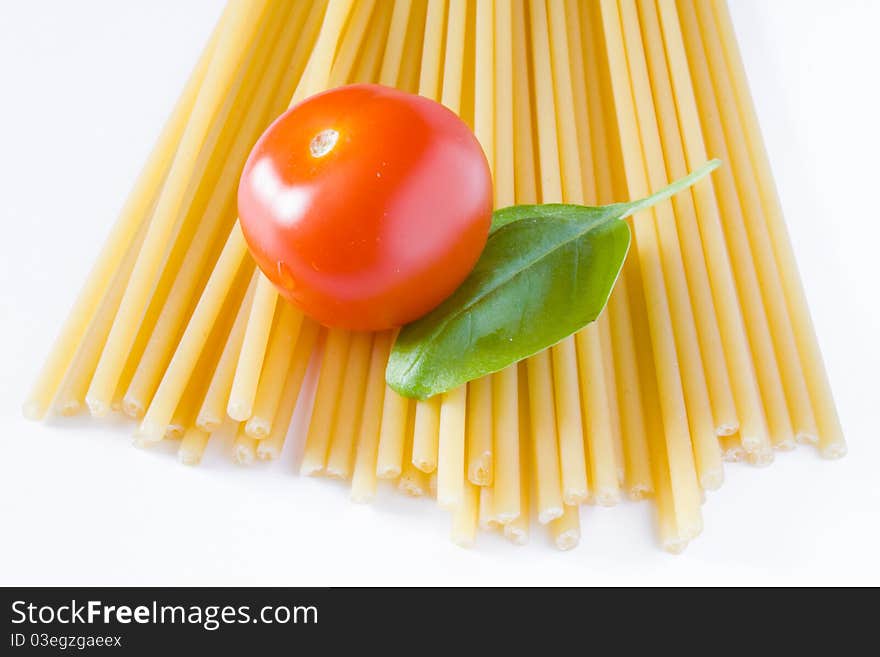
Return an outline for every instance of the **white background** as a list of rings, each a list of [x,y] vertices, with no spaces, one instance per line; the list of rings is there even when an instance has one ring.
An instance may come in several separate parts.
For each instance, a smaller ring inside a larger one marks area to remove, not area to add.
[[[513,547],[495,535],[481,535],[475,549],[466,551],[448,542],[449,518],[431,502],[387,494],[370,507],[352,505],[342,485],[297,477],[288,457],[268,467],[241,468],[229,464],[216,444],[199,468],[182,467],[168,450],[143,451],[130,446],[130,425],[88,420],[34,424],[20,418],[21,402],[106,233],[221,9],[221,0],[38,1],[2,0],[0,7],[0,218],[0,580],[1,585],[88,584],[92,585],[627,584],[880,584],[880,393],[880,315],[877,288],[880,277],[878,83],[880,1],[731,0],[736,27],[850,447],[844,460],[825,463],[810,448],[779,455],[771,469],[729,466],[725,485],[705,503],[705,533],[680,556],[665,555],[656,545],[651,507],[644,503],[582,512],[582,544],[572,552],[558,553],[538,528],[528,548]]]

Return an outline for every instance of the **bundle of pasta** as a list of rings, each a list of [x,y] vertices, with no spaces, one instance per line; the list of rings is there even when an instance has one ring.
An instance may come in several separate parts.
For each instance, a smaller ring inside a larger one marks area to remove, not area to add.
[[[814,442],[823,457],[842,457],[846,449],[765,153],[730,18],[724,0],[230,0],[117,221],[24,407],[25,415],[121,412],[139,421],[137,444],[178,439],[181,462],[197,464],[215,432],[229,422],[238,428],[231,457],[243,464],[279,458],[296,406],[310,416],[300,472],[351,480],[352,500],[368,502],[383,479],[408,494],[431,496],[452,513],[453,541],[469,546],[480,528],[500,531],[514,543],[526,543],[533,521],[548,526],[558,548],[571,548],[579,541],[579,506],[651,498],[656,502],[660,542],[669,551],[679,551],[702,530],[702,493],[722,485],[724,460],[770,464],[776,451]],[[438,100],[472,126],[492,169],[496,208],[533,203],[605,204],[645,196],[716,156],[724,163],[713,177],[628,219],[634,242],[608,304],[597,320],[564,340],[514,365],[424,400],[408,399],[387,385],[384,374],[396,334],[326,329],[284,300],[251,260],[236,214],[235,192],[245,159],[260,133],[287,105],[349,82],[376,82]]]

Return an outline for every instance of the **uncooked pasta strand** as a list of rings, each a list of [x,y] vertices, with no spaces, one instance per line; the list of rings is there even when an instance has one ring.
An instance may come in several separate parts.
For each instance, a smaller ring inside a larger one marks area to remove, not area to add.
[[[272,424],[270,433],[258,442],[256,450],[257,458],[261,460],[273,460],[278,459],[281,453],[300,394],[305,376],[319,335],[319,328],[317,324],[309,319],[303,322],[297,339],[295,348],[288,363],[289,368],[280,400]]]
[[[341,86],[347,82],[354,68],[356,58],[361,48],[361,44],[371,20],[376,0],[359,0],[355,4],[350,17],[337,54],[330,73],[329,88]]]
[[[151,342],[155,348],[154,336],[161,344],[167,333],[173,333],[167,340],[172,351],[180,328],[157,325],[180,276],[193,280],[196,289],[201,289],[210,270],[190,268],[189,273],[179,271],[186,262],[193,239],[197,236],[204,241],[214,260],[223,244],[221,233],[226,233],[233,220],[225,209],[231,206],[231,195],[220,191],[221,215],[230,222],[217,234],[201,220],[212,197],[217,195],[220,174],[226,166],[231,144],[238,142],[242,161],[247,152],[248,137],[235,130],[245,107],[253,102],[252,95],[261,81],[264,89],[270,88],[269,80],[262,81],[259,74],[265,69],[265,62],[275,49],[284,6],[272,6],[228,94],[223,100],[221,111],[214,117],[210,130],[200,151],[180,206],[180,213],[174,224],[157,278],[150,293],[144,314],[139,320],[134,340],[124,359],[125,365],[116,381],[114,398],[121,396],[121,408],[127,414],[136,418],[142,417],[167,362],[167,354],[159,358],[155,352],[146,352]]]
[[[256,450],[258,441],[245,433],[243,423],[240,423],[237,430],[233,443],[232,450],[232,457],[234,462],[239,465],[250,466],[256,461]]]
[[[332,433],[336,408],[339,400],[344,368],[352,336],[350,332],[336,328],[330,328],[327,333],[315,395],[315,399],[305,445],[300,471],[304,475],[315,475],[324,473],[330,437]]]
[[[575,505],[565,505],[563,515],[555,520],[550,525],[550,530],[555,546],[559,549],[565,551],[572,549],[577,546],[581,535],[580,530],[579,507]]]
[[[249,73],[242,85],[230,116],[227,120],[221,140],[228,142],[225,147],[218,144],[212,157],[223,163],[206,206],[194,217],[184,218],[198,225],[191,241],[185,245],[185,253],[161,309],[131,382],[126,391],[124,407],[132,417],[140,417],[155,391],[165,367],[173,352],[176,340],[182,330],[182,325],[196,300],[192,297],[200,288],[206,266],[222,247],[220,231],[228,231],[235,216],[231,203],[241,168],[254,141],[270,119],[275,99],[290,81],[282,79],[290,54],[288,45],[296,41],[301,16],[286,16],[288,23],[273,45],[271,37],[263,53],[249,67]],[[297,5],[307,9],[308,4]]]
[[[657,373],[661,412],[665,435],[674,505],[684,534],[696,536],[701,530],[700,493],[695,467],[672,327],[672,320],[665,287],[653,212],[639,212],[632,220],[639,266],[644,287],[648,325]],[[618,132],[621,142],[627,183],[631,198],[642,198],[649,192],[638,136],[638,131],[618,9],[613,0],[601,0],[600,15],[604,29],[606,52],[611,72],[611,84],[619,121]]]
[[[415,416],[411,413],[408,418],[408,423],[405,437],[401,473],[397,481],[397,487],[401,492],[414,497],[420,497],[430,493],[429,475],[414,466],[412,457],[413,435]]]
[[[771,442],[775,446],[794,446],[794,432],[788,412],[781,375],[779,370],[759,282],[731,166],[720,167],[715,176],[717,197],[736,282],[768,423]],[[709,151],[725,162],[731,162],[728,147],[720,122],[712,119],[720,114],[695,13],[690,3],[680,3],[677,8],[686,50],[704,134]],[[752,445],[744,441],[743,445],[747,451],[767,451],[769,460],[773,455],[765,445]]]
[[[463,484],[464,488],[461,501],[452,512],[452,522],[451,537],[453,542],[460,547],[469,548],[474,546],[478,524],[479,496],[480,487],[465,480]]]
[[[260,373],[262,368],[277,297],[277,293],[272,283],[262,276],[258,282],[227,409],[227,413],[234,419],[245,420],[250,417]],[[307,65],[291,99],[290,106],[326,88],[329,83],[334,56],[354,0],[329,0],[320,31]]]
[[[196,419],[196,426],[208,433],[216,431],[220,426],[226,416],[225,410],[237,360],[246,325],[247,315],[252,299],[256,284],[256,275],[253,274],[248,290],[238,308],[234,324],[227,338],[222,352],[212,375],[209,386]]]
[[[529,436],[530,462],[534,467],[535,493],[539,520],[543,525],[562,514],[562,500],[550,354],[546,350],[527,360],[519,375],[527,374],[524,384],[529,392],[527,397],[520,396],[520,400],[527,399],[529,404]],[[532,111],[529,88],[529,48],[526,29],[526,8],[524,2],[514,2],[513,7],[514,79],[515,155],[516,201],[521,204],[535,203],[537,194],[535,149],[532,134]],[[526,509],[521,507],[521,515],[527,516]],[[521,463],[521,470],[526,466]]]
[[[86,392],[114,318],[138,254],[146,229],[145,221],[135,236],[116,272],[110,287],[98,308],[96,314],[83,339],[59,390],[54,406],[58,413],[67,416],[78,414],[83,407]]]
[[[694,4],[720,109],[721,122],[726,138],[743,213],[773,339],[790,415],[797,441],[815,444],[818,440],[818,430],[804,371],[802,367],[790,314],[758,185],[741,118],[737,110],[738,106],[710,3]]]
[[[605,312],[609,318],[611,345],[615,369],[618,401],[620,408],[621,433],[624,450],[625,487],[629,498],[639,499],[651,493],[653,489],[647,440],[629,302],[627,278],[625,269],[619,276]],[[583,37],[589,125],[594,164],[593,171],[598,203],[607,204],[616,201],[611,173],[612,169],[608,134],[614,134],[614,125],[606,115],[601,99],[608,94],[600,86],[600,70],[607,70],[599,66],[601,33],[589,18],[589,8],[582,7],[580,18]]]
[[[520,514],[519,442],[517,365],[513,365],[493,375],[492,400],[493,404],[494,472],[493,505],[492,516],[505,525]],[[495,159],[494,184],[496,205],[503,208],[515,203],[513,92],[512,0],[495,0]]]
[[[186,431],[178,448],[178,459],[182,464],[193,466],[198,464],[201,460],[211,437],[209,433],[197,427],[193,426]]]
[[[480,37],[475,42],[474,65],[474,132],[486,155],[490,171],[494,173],[495,136],[494,131],[495,109],[494,56],[495,35],[494,12],[494,0],[485,0],[476,4],[474,33]],[[493,484],[493,428],[492,381],[489,375],[468,383],[467,436],[467,478],[473,485],[486,486]]]
[[[789,310],[795,329],[794,333],[819,431],[819,448],[822,455],[829,458],[843,457],[847,449],[840,422],[794,255],[758,122],[726,3],[714,1],[712,3],[727,63],[733,83],[737,106],[743,124],[745,136],[761,197],[761,201]]]
[[[672,199],[674,214],[696,326],[716,431],[720,435],[729,435],[739,430],[739,424],[714,303],[697,222],[692,193],[676,194]],[[688,174],[675,112],[674,99],[666,66],[666,61],[654,2],[639,2],[638,7],[638,18],[629,3],[624,5],[631,30],[634,25],[641,25],[641,36],[651,86],[645,88],[655,107],[657,125],[668,180],[675,180]],[[652,146],[660,157],[660,149],[655,142]]]
[[[749,451],[767,451],[769,447],[769,432],[735,282],[712,179],[707,177],[693,185],[692,192],[705,259],[712,288],[712,292],[739,420],[742,445]],[[708,159],[691,77],[674,0],[659,0],[656,4],[660,18],[661,28],[678,118],[678,128],[682,141],[688,169],[692,170]]]
[[[534,64],[539,155],[542,185],[542,202],[583,202],[583,194],[577,136],[573,131],[575,119],[570,65],[563,3],[548,3],[531,1],[532,51]],[[587,417],[596,433],[589,438],[611,442],[607,397],[597,330],[595,323],[577,334],[586,338],[586,355],[596,367],[601,378],[590,380],[589,390],[580,390],[577,355],[574,335],[551,348],[555,403],[563,500],[568,504],[577,504],[586,500],[589,494],[586,475],[584,426],[580,392],[587,394]],[[616,485],[616,469],[612,462],[610,469]]]
[[[399,78],[408,26],[412,5],[412,0],[398,0],[394,4],[379,76],[380,83],[395,87]]]
[[[431,473],[436,470],[438,449],[439,431],[440,405],[441,399],[439,395],[423,401],[417,401],[414,406],[414,430],[412,454],[412,462],[414,466],[426,473]]]
[[[204,336],[208,334],[222,308],[225,299],[246,256],[247,246],[239,225],[235,224],[203,292],[158,388],[138,428],[137,439],[142,442],[155,442],[160,440],[194,368],[204,345]]]
[[[368,376],[368,381],[357,442],[351,489],[351,497],[354,502],[369,502],[375,496],[377,472],[377,456],[386,388],[384,380],[385,368],[393,336],[391,330],[376,334],[372,346]]]
[[[408,416],[411,411],[409,400],[386,385],[385,388],[376,466],[376,476],[381,479],[394,479],[399,476],[402,468],[403,450]]]
[[[232,291],[225,303],[224,312],[206,339],[202,353],[196,365],[197,371],[209,371],[216,363],[235,318],[233,311],[238,301],[246,292],[248,285],[247,271],[239,272],[238,280],[234,283]],[[196,417],[210,383],[210,377],[195,376],[190,379],[178,403],[165,434],[166,438],[182,438],[185,432],[195,423]]]
[[[494,486],[481,486],[479,491],[478,514],[478,527],[485,531],[497,530],[503,526],[498,518],[494,508]]]
[[[745,460],[747,455],[743,448],[738,434],[728,436],[724,436],[720,438],[723,460],[727,462],[737,462]]]
[[[492,485],[494,472],[493,463],[493,430],[492,379],[488,376],[469,382],[468,387],[467,431],[466,437],[467,461],[466,476],[473,485],[486,486]]]
[[[467,387],[462,385],[442,395],[440,414],[437,469],[438,481],[437,500],[440,507],[446,509],[453,509],[462,502],[466,482],[465,463],[465,444]]]
[[[421,68],[419,76],[419,94],[431,98],[438,98],[440,89],[442,43],[445,21],[446,4],[444,0],[428,0],[427,13],[421,60]],[[415,415],[412,457],[412,461],[415,466],[426,473],[434,472],[437,466],[441,396],[415,402],[413,411]]]
[[[466,480],[465,463],[465,449],[467,384],[442,395],[439,427],[437,472],[438,476],[438,503],[442,508],[453,509],[463,501]],[[440,101],[454,112],[461,113],[462,86],[465,50],[465,31],[468,3],[464,0],[450,0],[448,10],[441,96]]]
[[[269,7],[268,0],[243,1],[236,0],[230,22],[222,32],[213,58],[160,195],[130,280],[89,389],[86,400],[92,415],[100,417],[107,413],[127,355],[135,339],[140,319],[147,307],[152,290],[162,266],[167,244],[172,235],[189,187],[190,178],[197,166],[199,154],[223,105],[223,101],[234,84],[240,67],[257,35]]]
[[[245,424],[245,432],[253,438],[262,439],[270,434],[287,376],[288,364],[297,342],[297,337],[303,322],[303,314],[288,302],[282,302],[278,311],[267,351],[267,359],[262,371],[252,416]]]
[[[418,93],[419,85],[419,79],[422,57],[422,43],[425,32],[425,23],[428,6],[426,0],[415,0],[406,30],[406,34],[398,79],[396,87],[410,93]],[[395,8],[399,6],[395,3]]]
[[[519,426],[520,450],[520,487],[519,514],[503,525],[504,536],[517,545],[523,545],[528,542],[530,531],[530,509],[532,480],[530,430],[528,387],[525,364],[521,363],[518,367],[518,391],[520,402],[517,415],[517,419]]]
[[[662,547],[669,552],[680,553],[702,530],[702,522],[699,498],[683,496],[675,487],[670,474],[670,455],[668,451],[658,387],[658,379],[655,369],[639,267],[636,263],[628,264],[633,325],[641,377],[640,378],[651,464],[654,499],[656,506],[659,538]]]
[[[371,335],[354,333],[351,337],[351,347],[347,355],[346,374],[347,383],[342,392],[335,413],[327,460],[326,473],[330,476],[347,479],[351,471],[352,454],[355,437],[355,428],[360,418],[360,407],[363,401],[371,351]],[[370,81],[379,65],[385,32],[384,22],[390,19],[390,7],[386,2],[377,11],[370,24],[370,31],[361,47],[357,66],[354,75],[356,81]],[[344,48],[352,37],[359,39],[358,35],[347,34],[343,44]],[[328,347],[333,348],[332,342]]]
[[[219,36],[232,14],[231,2],[225,9],[189,78],[172,112],[168,118],[118,218],[88,275],[23,406],[24,416],[36,421],[45,415],[75,356],[96,312],[125,256],[126,250],[133,241],[145,218],[151,215],[154,201],[164,183],[170,162],[179,143],[197,99],[215,51]]]
[[[192,372],[201,349],[200,337],[209,331],[215,321],[224,297],[247,253],[247,246],[240,226],[236,222],[213,269],[165,374],[138,431],[139,440],[145,441],[161,439],[160,427],[166,417],[170,419],[173,409],[182,391],[181,377],[186,381]],[[292,67],[298,78],[309,53],[309,45],[322,24],[324,2],[317,2],[312,8],[303,29],[304,38],[300,40],[295,51]]]
[[[703,361],[699,348],[700,344],[684,267],[671,201],[665,201],[654,206],[656,233],[675,341],[675,347],[698,479],[702,487],[707,490],[718,489],[723,481],[723,470]],[[660,189],[668,184],[648,75],[634,0],[620,0],[620,13],[638,129],[641,140],[640,153],[632,153],[643,162],[648,189]]]
[[[326,470],[328,476],[345,479],[350,477],[356,429],[360,424],[364,398],[366,389],[373,334],[365,332],[353,333],[344,372],[344,384],[336,413],[337,418],[331,435]]]

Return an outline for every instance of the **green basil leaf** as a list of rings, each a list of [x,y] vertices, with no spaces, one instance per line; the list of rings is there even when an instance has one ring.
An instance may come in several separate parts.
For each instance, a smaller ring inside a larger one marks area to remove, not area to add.
[[[621,219],[650,206],[693,184],[721,163],[714,159],[697,171],[643,200],[599,207],[556,204],[511,207],[496,211],[485,249],[471,274],[447,300],[423,317],[402,328],[390,356],[386,372],[386,382],[403,396],[424,399],[500,369],[549,347],[594,321],[606,304],[623,263],[630,244],[629,225]]]

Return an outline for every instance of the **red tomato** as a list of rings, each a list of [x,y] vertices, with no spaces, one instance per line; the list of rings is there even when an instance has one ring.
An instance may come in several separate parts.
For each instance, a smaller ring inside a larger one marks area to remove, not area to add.
[[[487,161],[474,135],[463,121],[438,102],[378,85],[362,84],[337,88],[309,98],[280,116],[258,140],[245,166],[238,191],[238,207],[242,229],[257,264],[283,295],[322,324],[356,330],[381,330],[411,322],[434,308],[454,291],[473,268],[485,244],[491,220],[492,186]]]

